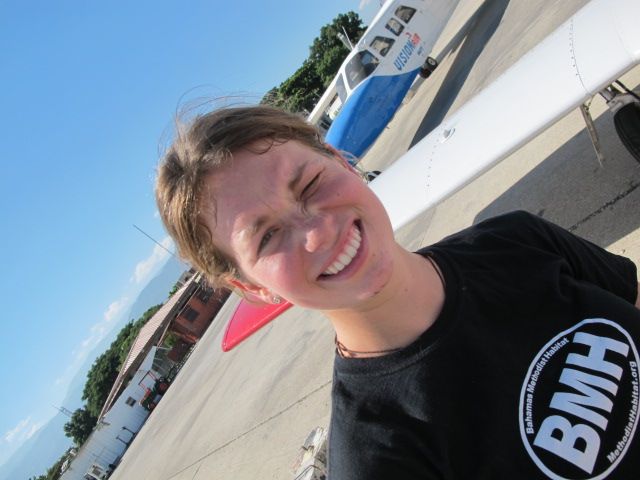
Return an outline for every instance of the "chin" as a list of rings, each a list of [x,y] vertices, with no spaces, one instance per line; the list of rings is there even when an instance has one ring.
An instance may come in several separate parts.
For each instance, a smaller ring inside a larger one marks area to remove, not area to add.
[[[382,295],[388,290],[388,286],[391,279],[391,275],[381,276],[372,281],[363,289],[355,294],[355,298],[361,301],[365,301],[370,300]]]

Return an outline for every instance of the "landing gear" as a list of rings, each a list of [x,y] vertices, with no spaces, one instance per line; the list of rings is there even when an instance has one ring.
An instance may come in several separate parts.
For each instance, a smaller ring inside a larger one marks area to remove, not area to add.
[[[623,144],[638,162],[640,162],[640,97],[620,82],[616,80],[617,87],[612,84],[599,93],[607,100],[607,104],[614,114],[614,122],[616,130]]]
[[[622,142],[627,149],[634,157],[640,163],[640,102],[635,102],[624,105],[614,114],[614,122],[616,130]]]
[[[427,57],[426,61],[425,62],[421,68],[419,73],[422,78],[428,78],[438,66],[438,63],[435,59],[431,57]]]
[[[615,81],[616,86],[610,85],[598,93],[606,100],[608,106],[614,114],[614,123],[617,133],[623,144],[635,159],[640,163],[640,97],[621,83],[620,81]],[[581,110],[591,139],[599,161],[602,165],[603,156],[601,152],[598,136],[589,111],[589,105],[586,103],[581,106]]]

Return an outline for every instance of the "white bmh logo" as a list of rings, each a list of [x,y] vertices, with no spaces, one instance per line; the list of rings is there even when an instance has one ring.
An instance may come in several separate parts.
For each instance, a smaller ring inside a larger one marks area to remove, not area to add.
[[[521,390],[519,410],[521,436],[526,449],[537,466],[551,479],[600,479],[606,477],[623,458],[633,437],[638,421],[639,380],[638,375],[638,351],[629,334],[616,323],[605,319],[587,319],[556,336],[542,348],[531,363]]]

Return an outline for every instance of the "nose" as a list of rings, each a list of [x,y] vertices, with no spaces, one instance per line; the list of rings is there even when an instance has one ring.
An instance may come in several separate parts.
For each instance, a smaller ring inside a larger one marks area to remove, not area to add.
[[[331,245],[336,231],[335,225],[330,215],[319,213],[314,215],[306,217],[303,222],[304,244],[305,250],[311,253],[324,251]]]

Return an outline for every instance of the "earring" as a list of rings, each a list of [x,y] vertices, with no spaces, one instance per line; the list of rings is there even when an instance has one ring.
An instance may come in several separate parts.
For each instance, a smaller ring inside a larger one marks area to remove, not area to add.
[[[280,304],[282,302],[282,298],[280,296],[274,295],[273,295],[271,299],[271,302],[274,304]]]

